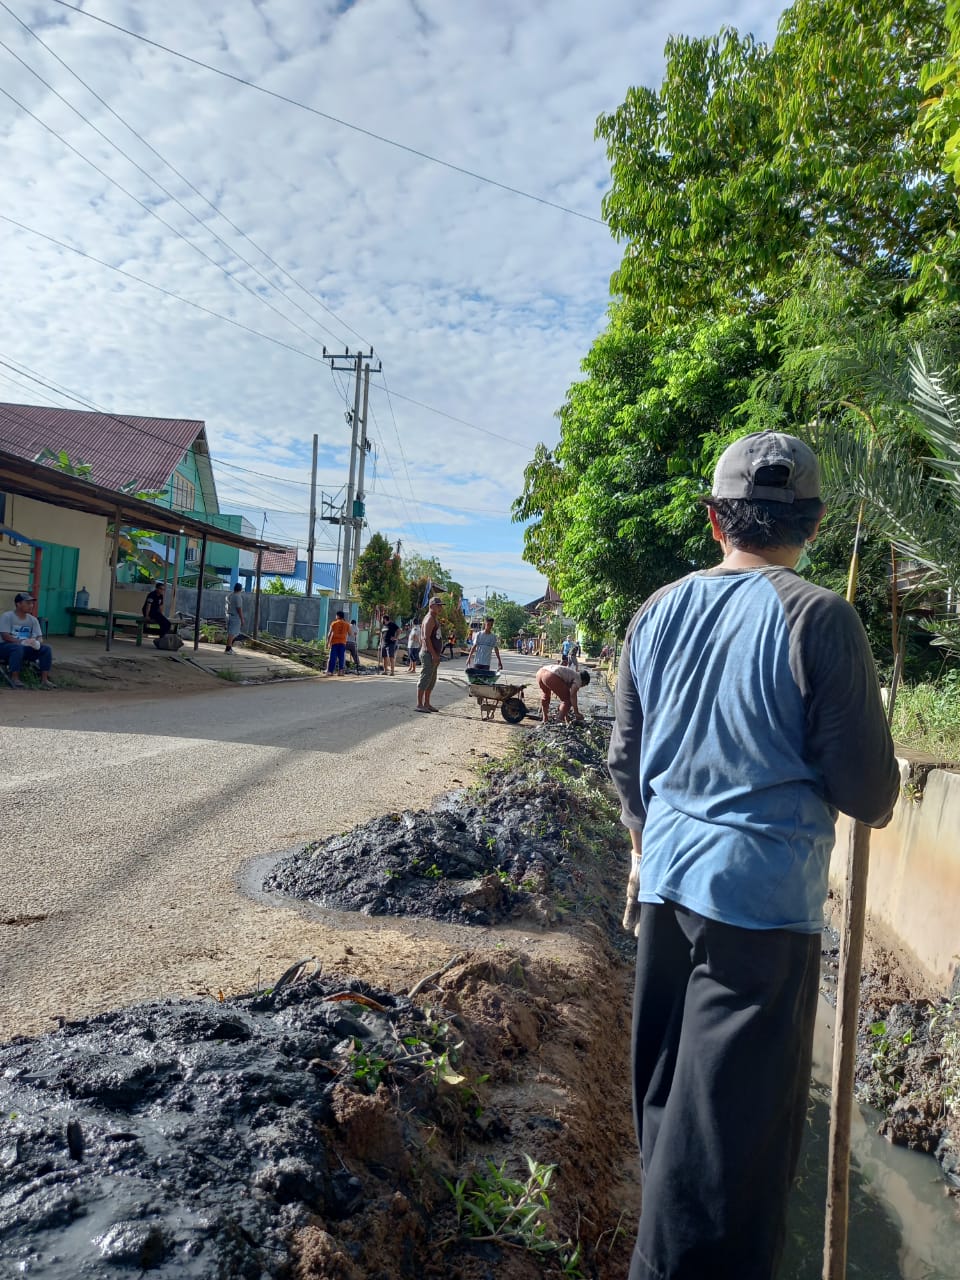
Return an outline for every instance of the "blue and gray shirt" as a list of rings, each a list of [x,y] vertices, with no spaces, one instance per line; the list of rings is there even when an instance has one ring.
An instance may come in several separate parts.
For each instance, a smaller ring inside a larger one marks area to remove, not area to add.
[[[778,565],[746,570],[716,569],[695,573],[660,589],[643,604],[629,626],[620,662],[609,767],[621,800],[623,824],[642,833],[641,902],[673,901],[707,917],[739,927],[817,932],[821,926],[837,809],[878,828],[889,822],[899,790],[899,775],[868,641],[855,610],[839,597]]]

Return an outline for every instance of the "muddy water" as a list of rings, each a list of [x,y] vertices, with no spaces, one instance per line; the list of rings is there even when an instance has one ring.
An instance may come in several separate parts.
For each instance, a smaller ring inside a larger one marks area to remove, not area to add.
[[[871,1280],[960,1280],[960,1200],[948,1198],[940,1170],[933,1158],[894,1146],[876,1135],[880,1114],[855,1108],[852,1132],[851,1196],[848,1275]],[[823,1206],[825,1202],[829,1113],[829,1090],[835,1010],[826,1000],[821,999],[814,1050],[813,1102],[797,1182],[790,1205],[787,1249],[779,1280],[820,1280],[822,1264]]]

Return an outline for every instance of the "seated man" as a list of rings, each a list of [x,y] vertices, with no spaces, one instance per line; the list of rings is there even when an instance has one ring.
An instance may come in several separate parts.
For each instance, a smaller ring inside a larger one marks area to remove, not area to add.
[[[170,632],[172,625],[170,621],[164,614],[164,593],[165,587],[163,581],[157,581],[154,588],[145,598],[142,612],[147,624],[151,623],[157,626],[159,635],[161,639]],[[145,624],[144,631],[148,630]]]
[[[55,688],[49,677],[52,661],[52,649],[42,642],[42,633],[37,617],[29,611],[36,603],[35,597],[25,593],[19,593],[15,596],[14,609],[0,615],[0,663],[5,663],[10,674],[10,682],[14,688],[26,688],[19,677],[24,661],[35,662],[40,674],[41,688]]]

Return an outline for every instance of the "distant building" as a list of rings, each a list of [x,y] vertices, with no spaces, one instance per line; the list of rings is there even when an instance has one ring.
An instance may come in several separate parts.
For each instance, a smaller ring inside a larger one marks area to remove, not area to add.
[[[299,548],[290,548],[283,551],[263,553],[261,573],[263,585],[267,585],[278,577],[290,591],[306,594],[307,558],[300,558]],[[339,567],[336,563],[314,561],[312,587],[315,593],[322,591],[332,593],[336,591],[339,571]],[[251,584],[255,575],[256,567],[255,562],[249,570],[240,569],[240,579],[244,582],[245,590],[251,590]]]

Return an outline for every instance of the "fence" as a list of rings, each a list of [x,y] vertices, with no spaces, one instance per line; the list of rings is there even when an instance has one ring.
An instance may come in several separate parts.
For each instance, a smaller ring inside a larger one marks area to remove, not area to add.
[[[261,593],[259,625],[260,630],[279,637],[305,640],[322,639],[326,636],[330,621],[341,607],[349,618],[350,602],[342,602],[328,596],[290,596]],[[231,593],[223,589],[205,588],[202,593],[200,616],[201,622],[224,622],[226,617],[226,600]],[[179,586],[177,591],[176,604],[177,612],[192,620],[196,615],[197,589]],[[255,598],[253,592],[243,592],[242,597],[244,632],[253,632]]]

